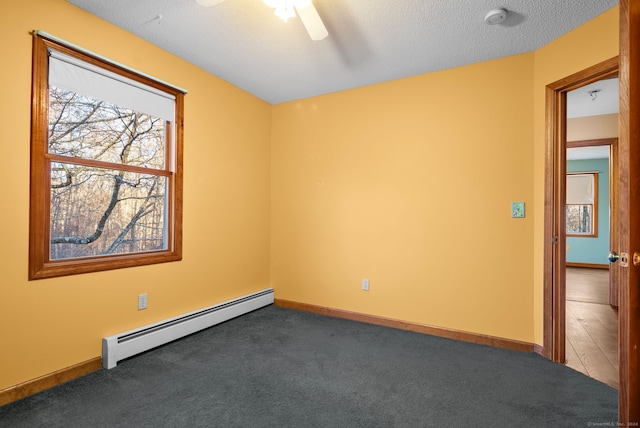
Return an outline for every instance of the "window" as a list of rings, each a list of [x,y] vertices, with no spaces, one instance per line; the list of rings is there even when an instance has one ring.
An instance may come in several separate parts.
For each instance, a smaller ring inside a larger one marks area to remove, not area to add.
[[[584,236],[593,237],[597,236],[597,196],[598,172],[582,172],[580,173],[571,173],[567,174],[566,187],[566,234],[572,236]]]
[[[181,260],[182,188],[182,143],[183,91],[67,45],[48,35],[36,31],[33,42],[30,233],[29,280]]]

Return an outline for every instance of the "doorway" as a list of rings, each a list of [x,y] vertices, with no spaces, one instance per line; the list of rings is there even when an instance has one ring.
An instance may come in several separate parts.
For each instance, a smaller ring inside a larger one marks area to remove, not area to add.
[[[615,57],[547,86],[547,157],[545,163],[545,229],[544,258],[544,341],[542,354],[553,361],[566,363],[566,249],[567,245],[566,202],[567,146],[567,96],[570,92],[602,80],[614,78],[618,75],[618,57]],[[611,245],[616,248],[618,232],[616,219],[613,215],[610,229]],[[609,272],[614,291],[616,290],[618,270],[614,267]],[[616,209],[617,194],[611,190],[612,212]],[[617,182],[616,170],[612,170],[611,182]]]
[[[569,93],[567,102],[566,183],[566,213],[565,326],[565,365],[617,389],[619,381],[618,350],[618,284],[610,273],[607,256],[611,248],[616,248],[610,243],[611,219],[616,219],[615,202],[611,196],[617,193],[617,183],[610,178],[617,175],[618,93],[618,78],[613,78],[596,82]],[[597,99],[590,91],[609,92],[608,99]],[[575,140],[600,136],[613,136],[605,139]]]
[[[617,225],[610,219],[617,219],[615,200],[610,196],[617,194],[617,184],[611,177],[617,177],[618,96],[618,80],[617,76],[597,81],[567,92],[566,97],[565,137],[566,169],[565,192],[566,212],[564,232],[566,245],[565,282],[565,356],[564,363],[569,367],[618,389],[618,324],[617,311],[618,301],[617,282],[610,272],[607,256],[611,248],[616,248],[615,243],[611,242],[611,229],[617,230]]]

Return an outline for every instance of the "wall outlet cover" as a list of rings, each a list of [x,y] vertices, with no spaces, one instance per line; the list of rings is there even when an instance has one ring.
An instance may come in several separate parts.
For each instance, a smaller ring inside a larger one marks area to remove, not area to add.
[[[148,300],[148,295],[145,293],[143,294],[138,295],[138,310],[142,310],[147,308]]]
[[[513,202],[512,205],[512,218],[524,218],[525,216],[525,203],[523,202]]]

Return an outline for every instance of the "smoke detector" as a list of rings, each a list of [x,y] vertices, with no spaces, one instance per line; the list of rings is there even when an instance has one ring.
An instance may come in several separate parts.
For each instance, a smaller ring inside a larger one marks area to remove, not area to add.
[[[502,23],[506,19],[507,15],[507,10],[502,8],[492,10],[487,13],[484,19],[486,24],[491,25]]]

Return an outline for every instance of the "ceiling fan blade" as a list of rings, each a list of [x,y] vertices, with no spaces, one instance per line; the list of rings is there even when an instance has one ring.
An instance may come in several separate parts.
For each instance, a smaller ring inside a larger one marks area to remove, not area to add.
[[[296,10],[311,39],[315,41],[321,40],[328,36],[328,32],[318,13],[311,1],[307,6],[300,7],[296,7]]]
[[[199,5],[206,7],[208,7],[216,5],[226,0],[196,0]]]

